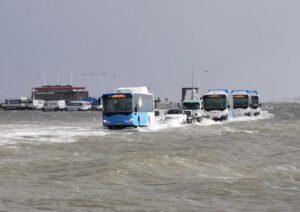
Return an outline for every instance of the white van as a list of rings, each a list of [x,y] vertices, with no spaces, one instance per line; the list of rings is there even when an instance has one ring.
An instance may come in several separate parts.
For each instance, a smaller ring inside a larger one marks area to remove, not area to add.
[[[47,111],[58,111],[58,110],[62,111],[66,109],[66,104],[65,100],[58,100],[56,101],[47,101],[44,107],[44,110]]]
[[[45,102],[44,100],[29,100],[28,103],[27,107],[29,108],[27,109],[36,110],[42,110],[44,108]]]
[[[6,99],[3,105],[3,108],[7,110],[16,110],[27,109],[27,105],[28,99],[25,97],[20,97],[22,98],[14,99]]]
[[[71,101],[71,102],[67,104],[67,106],[66,110],[71,111],[86,111],[91,109],[91,103],[87,101]]]

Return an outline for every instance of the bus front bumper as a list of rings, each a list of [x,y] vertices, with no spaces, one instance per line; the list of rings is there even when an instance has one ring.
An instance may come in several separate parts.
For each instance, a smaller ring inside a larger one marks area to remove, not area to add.
[[[103,122],[103,126],[106,127],[127,127],[134,126],[133,120],[131,119],[120,122],[116,121],[110,121],[106,119],[104,119]]]

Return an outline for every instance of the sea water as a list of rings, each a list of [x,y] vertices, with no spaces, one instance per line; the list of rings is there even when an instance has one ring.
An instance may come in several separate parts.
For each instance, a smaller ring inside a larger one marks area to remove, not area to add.
[[[117,130],[106,130],[101,125],[101,112],[53,112],[31,111],[0,111],[0,211],[14,212],[19,211],[81,211],[91,212],[102,211],[300,211],[300,103],[269,103],[263,105],[262,115],[255,117],[239,117],[223,122],[217,122],[205,119],[196,124],[164,123],[157,123],[148,128]]]

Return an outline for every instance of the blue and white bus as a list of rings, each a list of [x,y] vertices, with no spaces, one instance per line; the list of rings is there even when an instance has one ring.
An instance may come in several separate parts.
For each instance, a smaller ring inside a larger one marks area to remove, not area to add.
[[[203,104],[204,116],[215,120],[227,120],[227,119],[232,117],[233,115],[233,102],[231,92],[231,90],[227,89],[209,89],[207,93],[203,95]]]
[[[234,111],[234,115],[237,116],[250,116],[251,114],[251,100],[249,92],[249,90],[232,90],[233,105]]]
[[[144,87],[134,87],[132,88],[119,88],[115,93],[102,94],[103,110],[102,115],[103,121],[103,127],[114,128],[135,127],[144,126],[148,126],[155,121],[154,108],[154,95],[148,92],[148,88]]]
[[[254,115],[255,116],[260,114],[261,112],[261,105],[259,101],[259,99],[258,92],[255,90],[250,90],[249,92],[251,99],[251,115]]]

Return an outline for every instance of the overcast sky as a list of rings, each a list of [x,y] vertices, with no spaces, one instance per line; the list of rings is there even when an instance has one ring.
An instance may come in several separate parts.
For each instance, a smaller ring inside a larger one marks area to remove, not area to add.
[[[155,95],[163,98],[168,97],[175,102],[181,98],[181,87],[192,85],[192,70],[194,70],[194,85],[199,84],[202,91],[212,88],[257,89],[264,100],[292,98],[300,95],[300,0],[152,0],[0,0],[0,99],[11,97],[30,96],[31,87],[43,85],[45,72],[47,84],[70,84],[73,72],[73,85],[86,86],[92,95],[96,96],[123,86],[148,86]]]

